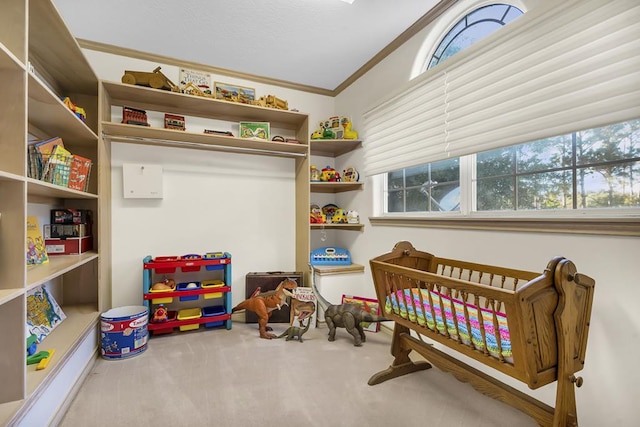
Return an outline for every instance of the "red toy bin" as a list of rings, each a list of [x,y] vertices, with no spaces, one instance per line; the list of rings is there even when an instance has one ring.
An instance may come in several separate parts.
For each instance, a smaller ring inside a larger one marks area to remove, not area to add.
[[[174,328],[170,326],[162,329],[161,325],[171,322],[175,321],[177,317],[177,311],[171,310],[167,312],[168,317],[166,321],[160,322],[154,322],[150,319],[150,325],[152,325],[150,329],[152,334],[154,335],[167,334],[172,333]]]
[[[160,257],[156,257],[152,260],[154,263],[171,262],[175,262],[180,260],[180,256],[158,256]],[[167,267],[165,268],[161,267],[157,267],[156,269],[155,267],[155,272],[160,274],[175,273],[176,269],[175,267]]]
[[[202,259],[202,256],[198,254],[187,254],[180,257],[180,260],[187,263],[190,261],[197,261]],[[197,266],[186,265],[182,267],[181,266],[181,271],[184,272],[192,272],[199,271],[201,267]]]

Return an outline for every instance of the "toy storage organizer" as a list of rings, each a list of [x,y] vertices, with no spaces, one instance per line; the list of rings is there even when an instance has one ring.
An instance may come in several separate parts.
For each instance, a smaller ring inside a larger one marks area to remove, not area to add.
[[[198,329],[203,323],[206,328],[225,326],[228,331],[232,327],[231,315],[232,304],[231,281],[231,254],[224,252],[212,252],[202,255],[192,254],[180,256],[145,257],[143,261],[143,298],[145,306],[149,307],[149,321],[148,328],[152,335],[172,333],[176,328],[182,331]],[[166,279],[173,279],[176,284],[175,289],[165,290],[154,290],[151,285]],[[167,319],[162,321],[154,321],[154,312],[161,304],[167,309]]]

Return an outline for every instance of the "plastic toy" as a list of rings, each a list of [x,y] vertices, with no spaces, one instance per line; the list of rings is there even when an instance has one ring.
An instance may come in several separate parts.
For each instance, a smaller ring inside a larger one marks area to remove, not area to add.
[[[343,175],[342,180],[345,182],[357,182],[359,179],[359,174],[357,170],[353,167],[348,167],[344,170],[343,171]]]
[[[335,171],[335,169],[329,166],[328,166],[324,168],[323,168],[321,173],[320,180],[324,182],[340,182],[341,178],[339,174]]]
[[[342,127],[344,128],[343,138],[346,139],[358,139],[358,132],[354,130],[352,130],[352,124],[351,120],[347,117],[343,117],[341,120]]]
[[[27,356],[31,356],[35,354],[37,350],[37,336],[34,334],[30,334],[27,338]]]
[[[343,209],[337,208],[334,212],[329,221],[333,224],[342,224],[347,223],[347,217]]]
[[[296,282],[292,279],[287,278],[280,283],[274,291],[259,293],[259,289],[252,295],[236,306],[232,308],[232,313],[242,310],[248,310],[254,312],[258,317],[259,330],[260,338],[269,339],[277,338],[275,334],[268,332],[271,328],[266,326],[274,310],[278,310],[287,303],[287,298],[294,296],[293,292],[298,286]]]
[[[359,214],[357,211],[353,210],[349,210],[346,215],[347,221],[347,223],[352,224],[358,224],[359,222]]]
[[[81,121],[85,122],[86,120],[86,115],[85,110],[81,107],[79,107],[72,102],[69,97],[65,97],[62,101]]]
[[[319,126],[321,128],[315,131],[311,134],[311,139],[335,139],[335,133],[331,129],[331,124],[330,120],[320,121]]]
[[[152,319],[152,322],[156,323],[161,322],[166,322],[168,319],[168,312],[164,305],[161,304],[155,308]]]
[[[121,79],[122,83],[134,85],[147,86],[156,89],[171,90],[169,91],[180,92],[180,88],[176,85],[165,75],[160,71],[161,67],[157,66],[152,72],[146,72],[125,70],[124,74]]]
[[[310,181],[313,182],[317,182],[321,181],[321,173],[314,164],[310,168]]]

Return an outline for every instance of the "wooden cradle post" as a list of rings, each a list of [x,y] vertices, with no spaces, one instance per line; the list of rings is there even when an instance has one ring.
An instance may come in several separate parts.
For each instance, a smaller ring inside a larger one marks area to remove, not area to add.
[[[577,308],[579,304],[578,300],[580,297],[577,286],[581,286],[589,290],[592,294],[595,283],[591,278],[577,273],[575,265],[571,261],[563,259],[555,269],[555,282],[559,297],[557,306],[554,316],[556,324],[556,331],[558,342],[558,363],[556,400],[553,423],[553,427],[578,426],[575,392],[575,387],[580,387],[583,382],[582,378],[574,375],[576,371],[574,365],[579,312]],[[585,315],[587,328],[590,317],[590,303],[589,310]],[[586,334],[584,334],[584,344],[586,348]],[[579,361],[584,365],[584,359]]]
[[[582,379],[573,375],[583,369],[595,282],[587,276],[576,273],[576,266],[562,256],[553,258],[542,273],[514,269],[443,258],[415,250],[409,242],[399,242],[392,251],[370,261],[376,292],[385,317],[395,322],[391,352],[394,357],[391,367],[372,376],[368,384],[374,385],[392,378],[434,366],[451,373],[460,381],[468,382],[479,391],[526,413],[543,426],[577,426],[575,387],[582,385]],[[423,336],[524,383],[532,390],[557,381],[555,407],[550,406],[469,365],[422,340]],[[409,355],[413,349],[429,362],[412,362]],[[418,339],[412,336],[412,332],[418,333]]]

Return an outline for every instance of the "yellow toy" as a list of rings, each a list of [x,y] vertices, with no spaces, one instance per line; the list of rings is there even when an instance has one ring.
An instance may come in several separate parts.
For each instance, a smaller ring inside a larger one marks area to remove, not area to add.
[[[358,139],[358,132],[354,130],[352,130],[352,123],[349,118],[345,117],[343,117],[341,123],[344,129],[344,133],[343,138],[346,139]]]

